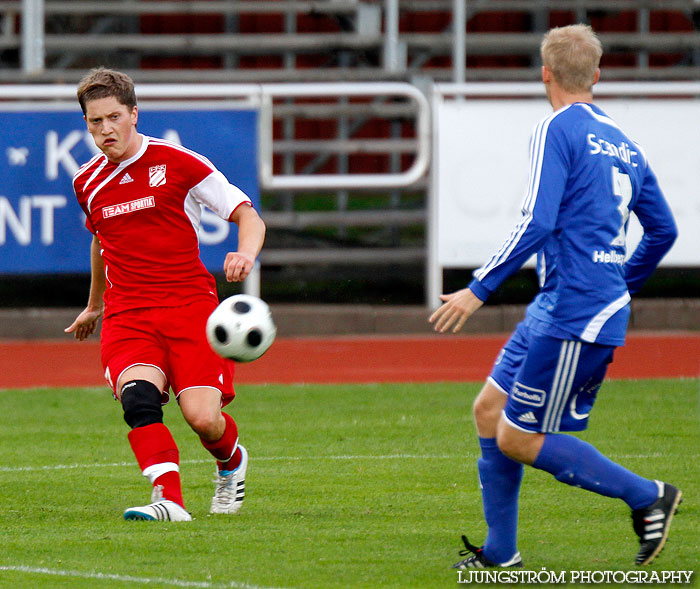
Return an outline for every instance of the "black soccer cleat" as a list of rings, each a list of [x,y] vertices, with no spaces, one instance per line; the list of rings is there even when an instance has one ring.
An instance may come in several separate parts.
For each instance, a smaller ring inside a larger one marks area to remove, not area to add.
[[[635,565],[648,565],[661,552],[667,539],[671,522],[682,499],[682,494],[680,490],[669,484],[656,481],[659,485],[663,486],[663,495],[649,507],[632,511],[632,516],[634,531],[639,536],[640,548],[635,559]]]
[[[459,556],[468,556],[466,558],[453,565],[452,568],[463,570],[471,568],[523,568],[523,563],[519,551],[508,561],[500,564],[491,561],[483,555],[483,547],[477,547],[469,543],[467,536],[463,535],[461,537],[466,549],[459,552]]]

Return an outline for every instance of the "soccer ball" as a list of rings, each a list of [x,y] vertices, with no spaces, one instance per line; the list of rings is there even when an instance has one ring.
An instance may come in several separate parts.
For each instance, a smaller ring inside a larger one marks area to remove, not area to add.
[[[221,302],[208,319],[206,327],[207,338],[211,347],[219,356],[239,362],[250,362],[262,356],[270,347],[276,337],[276,328],[268,305],[262,300],[254,296],[243,294],[239,294],[230,297]]]

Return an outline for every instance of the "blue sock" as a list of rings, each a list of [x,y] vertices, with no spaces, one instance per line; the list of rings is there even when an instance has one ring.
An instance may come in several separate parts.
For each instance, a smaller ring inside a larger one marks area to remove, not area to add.
[[[523,465],[507,457],[499,450],[495,438],[478,438],[483,456],[478,461],[478,468],[481,487],[485,520],[488,526],[488,534],[483,547],[483,555],[494,563],[503,563],[511,559],[517,552],[518,497],[523,473]]]
[[[561,482],[588,490],[609,497],[620,498],[626,502],[632,510],[648,507],[658,498],[658,488],[655,482],[644,478],[611,461],[590,444],[570,435],[560,434],[546,434],[544,443],[533,465],[534,467],[548,472]]]

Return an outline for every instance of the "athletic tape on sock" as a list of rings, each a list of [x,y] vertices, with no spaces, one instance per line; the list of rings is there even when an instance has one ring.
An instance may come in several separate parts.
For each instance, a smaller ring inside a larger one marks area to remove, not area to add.
[[[142,471],[144,476],[148,478],[152,484],[161,476],[166,473],[172,471],[179,472],[179,465],[173,462],[166,462],[152,465],[146,468]]]

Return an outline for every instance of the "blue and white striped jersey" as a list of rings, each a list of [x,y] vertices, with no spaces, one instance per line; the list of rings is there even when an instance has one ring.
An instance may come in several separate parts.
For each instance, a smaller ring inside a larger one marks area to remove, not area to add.
[[[672,245],[677,234],[672,214],[642,150],[599,107],[586,103],[574,103],[558,110],[535,125],[530,144],[530,173],[520,221],[502,246],[485,265],[475,271],[469,289],[483,301],[500,283],[536,253],[540,291],[528,308],[526,320],[538,331],[556,337],[610,345],[623,345],[630,311],[630,295],[640,288]],[[627,262],[625,240],[630,210],[634,212],[644,229],[642,240]]]

